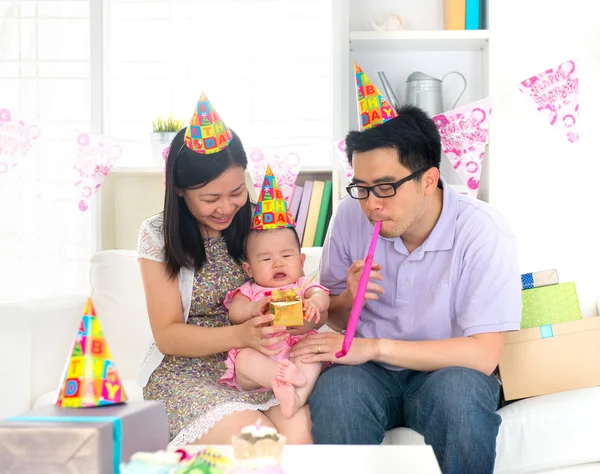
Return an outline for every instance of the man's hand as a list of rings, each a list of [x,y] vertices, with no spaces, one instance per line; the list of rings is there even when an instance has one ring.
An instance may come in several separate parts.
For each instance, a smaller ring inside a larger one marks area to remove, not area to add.
[[[341,350],[344,336],[336,333],[327,332],[325,333],[311,334],[303,339],[293,346],[290,357],[299,357],[306,356],[301,359],[302,363],[323,362],[334,362],[339,364],[352,365],[359,365],[369,361],[375,359],[377,348],[377,340],[373,339],[366,339],[358,338],[354,339],[350,350],[347,355],[341,358],[336,358],[335,354]]]
[[[364,267],[365,260],[358,260],[353,262],[353,263],[347,271],[347,282],[346,289],[341,293],[344,307],[347,309],[351,309],[356,296],[358,286],[362,271]],[[384,294],[384,290],[382,286],[371,281],[372,279],[383,280],[383,276],[379,271],[383,268],[380,264],[373,262],[367,286],[367,290],[365,295],[364,302],[368,300],[375,300],[379,299],[379,294]]]

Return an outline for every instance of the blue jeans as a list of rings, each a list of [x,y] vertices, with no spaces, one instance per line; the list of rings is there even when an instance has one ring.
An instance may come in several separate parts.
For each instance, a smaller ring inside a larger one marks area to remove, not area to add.
[[[375,363],[370,362],[359,366],[334,365],[322,373],[309,400],[312,422],[312,435],[316,444],[381,444],[386,430],[398,427],[408,427],[424,435],[426,444],[431,445],[444,474],[493,474],[496,451],[496,439],[502,419],[496,412],[500,405],[500,385],[495,376],[487,376],[475,370],[458,367],[452,367],[430,372],[422,372],[411,370],[395,371],[389,370]]]

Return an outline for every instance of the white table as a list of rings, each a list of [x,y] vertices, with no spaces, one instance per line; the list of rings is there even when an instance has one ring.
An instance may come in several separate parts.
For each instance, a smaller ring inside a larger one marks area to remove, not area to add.
[[[382,474],[403,472],[413,474],[442,474],[431,446],[393,445],[376,446],[372,445],[287,445],[284,449],[281,466],[286,474],[305,474],[309,472],[313,474],[368,474],[373,473]],[[211,447],[232,459],[232,447],[228,445],[217,445]],[[192,453],[208,447],[200,445],[182,447],[188,452]]]

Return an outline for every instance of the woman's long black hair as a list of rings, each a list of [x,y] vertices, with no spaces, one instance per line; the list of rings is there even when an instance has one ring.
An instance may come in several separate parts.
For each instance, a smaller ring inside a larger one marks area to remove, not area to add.
[[[191,213],[183,198],[177,195],[177,189],[195,189],[203,186],[222,175],[230,167],[239,167],[245,170],[247,163],[247,157],[239,136],[232,130],[232,139],[228,147],[214,154],[200,155],[184,145],[185,128],[178,132],[171,144],[166,163],[164,214],[164,236],[167,270],[170,277],[175,278],[182,267],[201,268],[207,261],[205,246],[197,221]],[[249,231],[252,217],[250,197],[237,212],[228,228],[222,232],[228,251],[232,258],[241,261],[244,255],[244,242]]]

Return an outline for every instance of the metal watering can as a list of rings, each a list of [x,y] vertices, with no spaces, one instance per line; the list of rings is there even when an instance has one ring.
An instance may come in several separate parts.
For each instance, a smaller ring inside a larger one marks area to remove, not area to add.
[[[422,109],[432,117],[445,111],[454,109],[467,88],[467,81],[463,74],[456,71],[451,71],[445,74],[441,80],[418,71],[412,73],[407,79],[406,83],[405,102],[416,106]],[[464,83],[464,87],[451,108],[445,109],[443,103],[443,93],[442,88],[444,79],[451,74],[456,74],[460,76]]]

